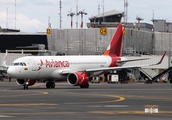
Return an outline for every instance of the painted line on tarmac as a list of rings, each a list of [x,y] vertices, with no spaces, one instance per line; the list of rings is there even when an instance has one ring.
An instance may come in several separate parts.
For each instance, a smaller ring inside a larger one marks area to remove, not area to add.
[[[77,112],[62,112],[64,111],[60,112],[56,112],[48,111],[50,112],[46,111],[48,112],[39,112],[29,113],[29,115],[66,115],[77,114]],[[9,114],[11,115],[15,115],[13,116],[9,116],[10,117],[14,117],[14,116],[19,115],[28,115],[28,114],[26,111],[25,113],[23,112],[16,113],[18,112],[14,113],[15,112],[11,113],[8,112],[8,113],[2,113],[5,114],[1,116],[5,116],[3,117],[7,116],[7,118]]]
[[[107,101],[109,100],[105,101],[97,101],[93,102],[95,101],[91,102],[70,102],[64,104],[83,104],[96,103],[96,104],[101,103],[107,103],[116,102],[120,102],[125,100],[125,98],[121,96],[109,95],[95,94],[88,94],[91,96],[102,96],[112,98],[114,99],[115,97],[115,100],[111,100]],[[84,95],[86,95],[85,93]],[[83,95],[83,94],[82,93],[82,95]]]
[[[154,114],[158,115],[159,114],[172,114],[172,111],[158,111],[158,113],[145,113],[145,111],[143,110],[134,110],[120,111],[110,111],[106,110],[108,111],[91,111],[88,113],[97,114],[104,114],[108,115],[119,114],[147,114],[145,115],[152,114],[153,115]]]
[[[54,104],[40,103],[25,103],[23,104],[0,104],[0,107],[11,107],[24,106],[57,106],[59,104]]]
[[[36,93],[29,94],[31,93],[26,94],[28,93],[22,94],[16,94],[17,92],[15,94],[11,95],[1,95],[0,98],[14,97],[18,97],[29,96],[37,96],[50,94],[47,92],[42,91],[44,92],[40,91],[42,92],[39,91],[33,91]]]
[[[128,105],[104,105],[104,107],[128,107]]]
[[[100,107],[99,108],[103,107],[108,108],[116,108],[129,107],[129,105],[93,105],[88,107],[98,107],[96,108]]]
[[[9,117],[13,117],[13,116],[1,115],[0,114],[0,118]]]

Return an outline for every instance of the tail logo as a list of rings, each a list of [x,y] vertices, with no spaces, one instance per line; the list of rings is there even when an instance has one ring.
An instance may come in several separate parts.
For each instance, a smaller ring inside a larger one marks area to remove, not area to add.
[[[110,43],[107,49],[104,53],[103,55],[106,56],[120,56],[122,47],[122,38],[123,34],[124,30],[123,32],[123,28],[122,24],[119,24],[113,37],[112,38]]]

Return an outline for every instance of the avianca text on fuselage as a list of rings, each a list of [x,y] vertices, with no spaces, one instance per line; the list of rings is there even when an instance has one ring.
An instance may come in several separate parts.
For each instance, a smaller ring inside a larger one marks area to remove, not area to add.
[[[65,60],[67,61],[58,61],[53,59],[49,60],[46,60],[46,58],[44,63],[42,59],[40,59],[40,65],[38,69],[39,71],[41,69],[45,62],[45,67],[48,68],[55,68],[66,67],[70,67],[70,65],[69,61]]]

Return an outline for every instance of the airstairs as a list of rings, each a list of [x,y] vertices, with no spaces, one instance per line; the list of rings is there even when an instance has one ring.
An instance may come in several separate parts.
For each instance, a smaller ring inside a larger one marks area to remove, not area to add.
[[[143,73],[148,79],[149,80],[153,80],[151,79],[159,74],[154,71],[150,69],[147,69],[139,68],[139,71]]]
[[[169,67],[169,68],[165,70],[161,73],[156,76],[155,75],[152,79],[152,81],[156,81],[157,79],[162,77],[163,76],[167,73],[169,73],[172,69],[172,67]]]
[[[143,73],[148,79],[146,82],[146,83],[150,83],[154,82],[158,79],[162,77],[166,74],[170,72],[172,69],[172,67],[169,67],[169,68],[165,70],[161,73],[159,74],[154,71],[150,69],[147,69],[139,68],[139,71]]]

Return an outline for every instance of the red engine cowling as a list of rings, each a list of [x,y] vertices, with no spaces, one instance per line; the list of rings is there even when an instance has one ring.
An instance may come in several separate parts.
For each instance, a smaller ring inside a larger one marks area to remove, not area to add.
[[[28,81],[28,85],[31,86],[35,84],[36,82],[37,81],[33,79],[29,79]]]
[[[74,72],[76,73],[72,73],[68,74],[67,79],[68,83],[74,86],[79,86],[86,85],[88,83],[88,79],[89,79],[87,74],[83,72]]]
[[[22,85],[22,86],[26,84],[26,82],[28,82],[28,86],[31,86],[35,84],[36,82],[36,80],[32,79],[27,80],[27,81],[23,79],[17,79],[17,81],[16,81],[18,85]]]

